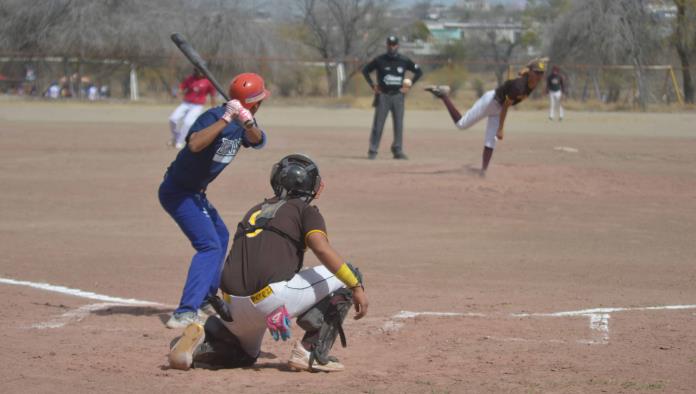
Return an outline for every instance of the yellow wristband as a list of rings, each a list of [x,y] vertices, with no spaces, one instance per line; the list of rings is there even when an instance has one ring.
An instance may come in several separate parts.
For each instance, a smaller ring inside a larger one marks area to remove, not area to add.
[[[336,273],[335,276],[345,284],[349,288],[353,288],[359,286],[360,284],[358,280],[346,263],[343,263]]]

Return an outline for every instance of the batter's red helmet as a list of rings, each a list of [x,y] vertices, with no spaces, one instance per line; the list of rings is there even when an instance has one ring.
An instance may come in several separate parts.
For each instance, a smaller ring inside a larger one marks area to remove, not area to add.
[[[243,107],[250,110],[255,104],[269,97],[272,94],[265,88],[265,84],[263,78],[257,74],[253,73],[243,73],[234,77],[229,87],[229,93],[230,99],[235,99],[239,100]]]

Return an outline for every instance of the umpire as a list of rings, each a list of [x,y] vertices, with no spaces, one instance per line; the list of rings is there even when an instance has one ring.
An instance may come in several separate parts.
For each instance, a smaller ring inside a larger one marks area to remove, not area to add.
[[[391,110],[394,130],[394,140],[391,148],[394,159],[408,159],[403,150],[403,133],[404,101],[405,95],[411,87],[422,75],[420,67],[408,58],[398,54],[399,42],[397,36],[389,36],[386,41],[387,52],[375,58],[362,68],[363,75],[375,94],[375,100],[373,104],[375,111],[368,154],[368,158],[372,160],[376,158],[387,115]],[[413,72],[413,77],[410,83],[404,77],[407,70]],[[374,83],[369,74],[377,69],[377,84]]]

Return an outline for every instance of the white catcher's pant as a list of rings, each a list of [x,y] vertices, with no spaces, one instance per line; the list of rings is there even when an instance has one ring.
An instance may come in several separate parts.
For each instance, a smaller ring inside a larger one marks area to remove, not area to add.
[[[169,118],[170,129],[172,136],[172,140],[178,145],[184,145],[186,137],[190,128],[198,117],[204,110],[204,105],[198,104],[194,104],[184,101],[173,111]]]
[[[251,301],[251,297],[244,297],[230,296],[230,310],[233,318],[232,322],[223,322],[230,331],[238,337],[242,346],[248,355],[255,357],[260,353],[262,341],[267,329],[265,320],[266,316],[284,304],[291,317],[295,317],[305,312],[331,293],[346,286],[323,265],[306,269],[299,272],[290,280],[270,284],[273,293],[256,304]],[[299,335],[293,331],[292,335]]]
[[[549,113],[549,118],[554,120],[555,112],[559,112],[559,119],[564,119],[564,112],[563,108],[561,104],[562,92],[561,90],[555,92],[553,91],[549,91],[550,106]]]
[[[495,90],[489,90],[482,97],[477,100],[474,104],[459,120],[455,125],[460,129],[467,129],[471,127],[483,118],[488,117],[484,145],[494,150],[496,143],[496,136],[500,121],[500,114],[502,107],[495,99]]]

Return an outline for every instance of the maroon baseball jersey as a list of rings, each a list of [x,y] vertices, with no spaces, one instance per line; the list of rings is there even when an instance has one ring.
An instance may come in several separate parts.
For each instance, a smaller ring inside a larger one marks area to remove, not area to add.
[[[533,90],[528,85],[528,77],[526,74],[516,78],[505,82],[495,90],[495,98],[498,103],[502,105],[507,102],[514,106],[529,96]]]

